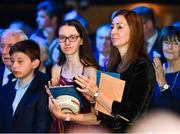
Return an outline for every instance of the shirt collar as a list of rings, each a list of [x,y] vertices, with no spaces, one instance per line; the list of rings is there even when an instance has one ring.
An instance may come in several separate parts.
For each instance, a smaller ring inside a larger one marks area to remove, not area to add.
[[[154,35],[152,36],[147,40],[148,44],[153,45],[155,42],[158,36],[158,34],[157,30],[156,30]]]
[[[99,65],[103,67],[106,66],[109,56],[105,56],[101,54],[99,54]]]
[[[15,86],[15,89],[18,90],[24,89],[24,90],[28,88],[34,77],[34,75],[31,80],[30,80],[26,83],[24,85],[20,85],[20,80],[18,79]]]

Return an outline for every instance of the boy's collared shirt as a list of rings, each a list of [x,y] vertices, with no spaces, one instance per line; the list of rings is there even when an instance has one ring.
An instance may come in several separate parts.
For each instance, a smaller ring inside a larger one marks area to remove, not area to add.
[[[22,86],[21,84],[20,86],[20,82],[19,78],[16,82],[15,88],[16,92],[14,100],[12,104],[13,112],[13,116],[19,103],[27,90],[29,86],[34,78],[34,77],[33,75],[32,79]]]

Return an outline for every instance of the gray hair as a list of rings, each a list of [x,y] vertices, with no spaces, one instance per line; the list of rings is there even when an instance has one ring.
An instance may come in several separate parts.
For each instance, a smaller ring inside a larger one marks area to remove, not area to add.
[[[22,30],[18,29],[6,29],[6,30],[2,32],[1,37],[2,38],[9,36],[7,37],[13,37],[17,38],[18,42],[19,41],[27,40],[29,38],[27,36]]]

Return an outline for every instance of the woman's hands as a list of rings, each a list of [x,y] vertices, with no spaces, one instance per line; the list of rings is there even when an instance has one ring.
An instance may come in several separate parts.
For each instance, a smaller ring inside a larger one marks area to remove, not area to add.
[[[51,81],[48,81],[48,86],[51,87],[55,86],[59,86],[59,82],[58,79],[53,79],[52,77]]]
[[[54,86],[57,85],[57,81],[56,81],[52,79],[50,80],[52,81],[48,81],[48,87],[47,85],[45,86],[46,92],[47,93],[49,97],[49,101],[48,105],[49,111],[53,114],[53,118],[54,116],[55,118],[65,120],[66,118],[66,114],[65,114],[62,112],[60,107],[56,99],[54,99],[51,93],[49,88]]]
[[[50,111],[53,115],[55,117],[58,119],[65,120],[66,119],[66,115],[62,112],[60,107],[57,101],[57,100],[52,97],[49,97],[49,102],[48,107]]]
[[[155,57],[153,60],[153,64],[155,71],[156,76],[156,80],[158,83],[159,87],[161,87],[167,83],[165,77],[166,71],[165,64],[163,64],[163,67],[160,60],[158,57]]]
[[[96,84],[95,79],[91,77],[87,77],[82,75],[79,75],[75,77],[75,82],[81,87],[77,87],[77,90],[83,93],[84,96],[85,94],[85,96],[90,102],[94,100],[94,96],[95,92],[98,92],[96,91],[100,89],[96,86]]]

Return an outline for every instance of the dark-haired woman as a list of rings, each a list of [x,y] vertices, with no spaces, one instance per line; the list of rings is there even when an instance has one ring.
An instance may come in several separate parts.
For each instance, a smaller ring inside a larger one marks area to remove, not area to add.
[[[126,81],[122,101],[120,102],[116,101],[112,99],[102,92],[102,90],[97,87],[93,79],[85,76],[81,76],[76,77],[76,82],[83,88],[76,88],[80,91],[85,92],[90,96],[87,97],[95,98],[96,102],[102,105],[110,112],[112,116],[106,115],[98,111],[98,119],[101,125],[108,129],[112,132],[125,132],[129,125],[134,123],[134,121],[140,117],[143,113],[143,112],[147,110],[152,97],[154,87],[155,79],[154,70],[150,61],[146,53],[144,46],[143,25],[140,16],[135,13],[136,12],[125,10],[116,10],[112,15],[111,31],[112,49],[109,61],[109,71],[114,72],[120,73],[121,79]],[[109,93],[111,93],[111,89],[109,89]]]
[[[68,20],[70,21],[66,21],[60,26],[59,31],[58,39],[60,47],[60,61],[59,65],[55,65],[52,69],[52,85],[63,85],[61,86],[70,85],[75,85],[74,78],[75,76],[80,75],[84,75],[88,77],[92,77],[96,80],[96,70],[98,67],[98,65],[95,60],[91,51],[90,45],[87,34],[85,29],[78,21],[74,20]],[[47,93],[48,93],[50,97],[49,102],[49,109],[53,115],[56,119],[61,121],[59,124],[60,132],[70,133],[71,132],[78,132],[78,129],[83,129],[84,127],[86,132],[91,131],[87,129],[92,127],[89,126],[91,125],[98,124],[98,121],[96,119],[96,114],[91,108],[89,100],[88,101],[81,92],[79,92],[82,99],[83,99],[83,103],[84,107],[80,107],[80,113],[78,114],[67,114],[62,112],[56,100],[52,98],[48,88],[47,89]],[[55,131],[53,130],[52,132],[58,132],[57,128]]]
[[[162,50],[165,58],[166,58],[167,62],[162,65],[159,59],[160,58],[155,57],[154,60],[154,66],[156,73],[156,79],[157,83],[155,89],[155,93],[153,99],[152,108],[155,109],[160,109],[167,110],[180,114],[180,29],[176,27],[172,26],[166,26],[168,27],[164,27],[160,33],[158,43],[162,46]]]

